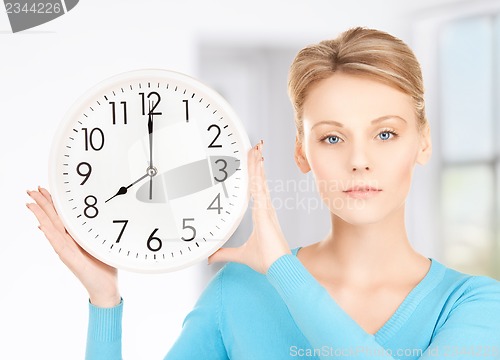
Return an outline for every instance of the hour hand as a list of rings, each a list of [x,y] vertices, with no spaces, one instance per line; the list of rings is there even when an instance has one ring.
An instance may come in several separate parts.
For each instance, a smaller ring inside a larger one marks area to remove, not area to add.
[[[107,200],[106,199],[105,203],[109,201],[115,197],[121,195],[126,194],[129,188],[131,187],[148,176],[150,175],[147,173],[129,185],[120,187],[116,194]]]

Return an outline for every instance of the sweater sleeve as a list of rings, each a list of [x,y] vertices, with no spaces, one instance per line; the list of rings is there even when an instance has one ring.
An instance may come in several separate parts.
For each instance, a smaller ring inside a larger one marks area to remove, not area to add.
[[[95,306],[89,302],[89,320],[87,336],[86,360],[122,360],[121,347],[122,325],[123,299],[119,304],[112,308],[102,308]]]
[[[220,330],[221,302],[221,280],[224,269],[222,269],[211,281],[198,300],[194,308],[186,317],[183,323],[182,332],[166,356],[165,360],[204,359],[209,360],[227,360],[228,358]],[[123,300],[117,307],[109,308],[99,308],[89,303],[90,310],[86,353],[86,360],[122,360],[121,344]]]
[[[297,325],[313,347],[319,349],[326,346],[335,349],[336,354],[359,359],[394,359],[376,340],[374,336],[365,331],[346,313],[338,305],[295,256],[288,254],[282,256],[273,263],[266,274],[267,278],[281,296]],[[426,350],[422,352],[421,359],[471,359],[471,348],[482,344],[491,347],[481,350],[490,353],[490,359],[499,359],[500,355],[491,353],[498,351],[500,335],[500,292],[498,284],[492,284],[490,288],[474,291],[457,303],[454,311],[450,312],[448,319],[436,333],[434,339]],[[449,354],[454,349],[468,349],[460,353]],[[477,295],[476,291],[480,291],[483,295]],[[483,301],[478,301],[481,296]]]
[[[225,348],[220,327],[222,297],[222,279],[225,268],[222,268],[216,275],[208,285],[196,303],[193,309],[186,317],[184,321],[181,333],[165,358],[165,360],[178,360],[195,359],[218,360],[227,360],[229,359]]]

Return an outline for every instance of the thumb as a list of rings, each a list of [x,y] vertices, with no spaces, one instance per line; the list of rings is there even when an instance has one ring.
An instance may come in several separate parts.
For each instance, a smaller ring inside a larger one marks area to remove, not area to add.
[[[208,257],[208,263],[209,265],[216,262],[240,262],[240,258],[241,250],[240,248],[221,248]]]

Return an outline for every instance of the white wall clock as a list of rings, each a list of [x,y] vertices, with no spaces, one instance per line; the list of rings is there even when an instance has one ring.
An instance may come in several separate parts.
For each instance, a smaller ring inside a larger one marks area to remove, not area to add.
[[[228,103],[215,91],[189,76],[168,70],[146,69],[123,73],[103,81],[85,93],[71,108],[63,120],[53,141],[49,169],[49,184],[57,211],[67,230],[82,247],[99,260],[118,268],[141,272],[164,272],[177,270],[206,259],[229,239],[239,225],[248,206],[249,198],[247,155],[251,145],[244,127]]]

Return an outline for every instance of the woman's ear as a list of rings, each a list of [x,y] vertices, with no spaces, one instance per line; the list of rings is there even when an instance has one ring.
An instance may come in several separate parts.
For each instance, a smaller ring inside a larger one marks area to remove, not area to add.
[[[420,145],[419,152],[417,155],[417,160],[416,160],[418,164],[422,165],[426,164],[429,160],[431,156],[432,152],[432,143],[431,139],[430,128],[428,124],[426,124],[424,128],[424,129],[421,130],[420,139]]]
[[[301,140],[300,140],[298,135],[296,135],[295,149],[294,156],[295,161],[300,170],[305,174],[311,170],[310,166],[306,157],[303,150],[303,145]]]

